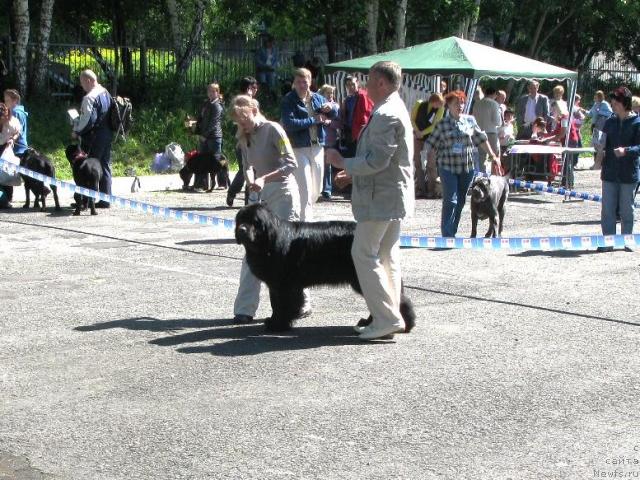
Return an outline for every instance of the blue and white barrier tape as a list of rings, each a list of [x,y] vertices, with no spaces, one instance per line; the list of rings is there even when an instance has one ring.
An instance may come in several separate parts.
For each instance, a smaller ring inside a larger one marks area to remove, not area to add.
[[[192,223],[212,226],[229,230],[235,229],[235,221],[222,218],[214,217],[158,206],[143,202],[141,202],[99,192],[56,179],[11,163],[0,158],[0,168],[8,173],[12,174],[16,171],[22,174],[56,187],[99,200],[105,201],[117,206],[146,213],[163,218],[180,220]]]
[[[610,235],[604,236],[598,235],[562,236],[503,238],[457,238],[410,236],[403,235],[400,239],[401,247],[424,248],[490,250],[524,250],[528,251],[541,250],[584,250],[608,246],[621,248],[626,246],[633,247],[640,247],[640,234],[630,235]]]
[[[502,238],[451,238],[401,235],[400,240],[401,247],[489,250],[577,250],[591,249],[602,246],[623,247],[640,247],[640,234],[632,235],[613,235],[607,236],[597,235]],[[17,171],[22,174],[51,185],[99,200],[103,200],[118,206],[164,218],[180,220],[196,224],[207,225],[232,231],[236,226],[233,220],[197,214],[159,206],[106,194],[52,178],[0,159],[0,168],[10,173]]]
[[[603,201],[601,195],[581,192],[578,192],[560,187],[558,188],[538,183],[513,179],[509,179],[509,184],[522,188],[526,188],[545,193],[549,193],[561,195],[568,197],[597,202]],[[489,177],[489,174],[482,172],[477,175],[480,176]],[[634,203],[635,208],[640,208],[640,203]]]

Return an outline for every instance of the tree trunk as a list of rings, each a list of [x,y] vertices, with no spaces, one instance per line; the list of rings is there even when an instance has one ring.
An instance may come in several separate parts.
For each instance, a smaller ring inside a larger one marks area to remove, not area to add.
[[[106,77],[106,81],[100,82],[104,85],[113,85],[114,79],[114,73],[109,63],[102,55],[99,48],[92,45],[87,51],[96,61],[100,66]]]
[[[469,28],[468,39],[475,42],[476,37],[478,22],[480,11],[481,4],[481,0],[475,0],[475,7],[470,20],[470,24]]]
[[[370,0],[366,6],[366,19],[367,23],[366,42],[367,53],[372,54],[377,53],[377,28],[379,12],[379,0]]]
[[[167,12],[172,41],[177,63],[179,57],[181,57],[183,53],[182,40],[182,31],[179,20],[177,9],[176,0],[166,0]]]
[[[564,15],[560,21],[538,42],[536,48],[534,52],[534,58],[538,58],[542,47],[551,37],[567,20],[573,16],[576,10],[575,4],[570,11]]]
[[[196,10],[194,24],[190,33],[184,52],[176,62],[176,74],[180,84],[184,84],[184,79],[186,72],[191,64],[198,48],[201,40],[204,27],[204,17],[207,1],[205,0],[198,0],[196,3]]]
[[[408,0],[399,0],[399,1],[396,7],[395,24],[395,38],[394,45],[395,49],[405,48],[406,38],[406,24],[407,6]]]
[[[542,14],[539,19],[536,29],[530,44],[530,48],[528,54],[529,58],[534,58],[534,54],[537,50],[540,37],[543,28],[545,23],[548,12],[548,8],[544,8]]]
[[[16,36],[16,44],[14,54],[14,60],[17,84],[20,92],[25,96],[27,83],[27,48],[29,37],[30,23],[29,19],[28,0],[14,0],[14,6],[15,24],[14,28]]]
[[[46,86],[48,63],[48,58],[49,42],[51,30],[53,9],[55,0],[42,0],[40,13],[39,26],[37,34],[37,42],[35,58],[33,85],[33,91],[37,94],[44,93]]]
[[[127,37],[126,20],[125,16],[126,12],[126,8],[123,4],[122,0],[115,0],[113,7],[113,21],[114,25],[113,32],[116,47],[120,46],[120,59],[122,64],[124,77],[129,81],[133,76],[133,63],[132,54],[128,46]]]
[[[336,49],[337,51],[336,37],[334,29],[334,21],[331,15],[325,14],[324,19],[324,29],[328,54],[329,63],[336,62]]]

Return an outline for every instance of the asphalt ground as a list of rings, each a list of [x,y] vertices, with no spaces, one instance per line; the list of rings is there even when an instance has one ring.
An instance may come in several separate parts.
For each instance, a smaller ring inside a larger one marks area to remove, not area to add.
[[[530,252],[402,249],[403,276],[419,316],[416,331],[387,342],[360,342],[350,327],[367,314],[365,302],[347,289],[316,289],[312,296],[313,315],[285,335],[267,335],[260,322],[240,327],[231,322],[242,254],[230,231],[160,219],[119,208],[100,210],[98,216],[71,217],[69,194],[62,195],[63,213],[22,211],[18,188],[14,209],[0,214],[0,479],[578,479],[640,476],[639,352],[640,324],[638,293],[639,252],[596,253],[592,251]],[[599,234],[599,204],[541,194],[517,194],[509,200],[504,236]],[[231,219],[238,209],[224,206],[225,192],[183,193],[175,176],[142,178],[143,191],[128,197]],[[439,200],[419,200],[415,217],[405,222],[403,232],[427,235],[439,234]],[[349,202],[338,200],[317,205],[320,219],[351,219]],[[599,193],[598,171],[577,171],[577,190]],[[466,206],[459,234],[470,234],[470,214]],[[264,290],[258,319],[271,313]],[[116,179],[116,192],[127,192],[131,179]]]

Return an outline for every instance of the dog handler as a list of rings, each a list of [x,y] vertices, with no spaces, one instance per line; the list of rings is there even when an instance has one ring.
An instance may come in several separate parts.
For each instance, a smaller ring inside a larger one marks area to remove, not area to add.
[[[300,196],[294,173],[297,165],[293,150],[285,132],[279,124],[268,120],[260,113],[257,100],[245,95],[239,95],[233,99],[230,111],[231,117],[238,126],[238,144],[242,152],[244,174],[250,191],[260,194],[260,202],[267,205],[274,214],[282,219],[291,221],[299,220],[300,208]],[[258,307],[261,282],[251,272],[245,258],[242,263],[239,288],[234,304],[234,323],[251,323]]]
[[[374,103],[374,109],[367,125],[360,135],[355,157],[345,159],[335,150],[327,150],[327,159],[334,167],[346,169],[340,174],[353,176],[352,209],[357,224],[352,249],[352,256],[364,297],[373,319],[370,325],[356,328],[362,340],[371,340],[386,338],[406,328],[400,312],[401,282],[400,253],[400,234],[401,220],[413,212],[414,204],[413,155],[413,130],[409,114],[398,92],[401,81],[401,70],[399,65],[393,62],[384,61],[374,64],[370,69],[367,90],[369,96]]]
[[[102,175],[99,187],[100,192],[111,195],[111,185],[112,181],[111,168],[111,146],[113,135],[109,121],[109,114],[112,102],[110,93],[99,83],[96,74],[91,70],[87,69],[80,72],[80,82],[83,89],[86,93],[82,101],[80,115],[73,127],[72,138],[81,138],[81,148],[91,157],[99,159],[102,169]],[[100,200],[95,204],[96,208],[110,208],[110,203]]]

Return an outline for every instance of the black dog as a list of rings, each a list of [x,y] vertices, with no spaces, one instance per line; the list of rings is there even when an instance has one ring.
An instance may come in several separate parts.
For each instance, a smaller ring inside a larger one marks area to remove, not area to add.
[[[194,174],[199,175],[204,175],[209,174],[211,177],[211,187],[208,191],[214,190],[216,175],[217,177],[219,186],[226,182],[226,186],[229,186],[228,162],[226,157],[222,154],[198,153],[185,161],[185,166],[180,170],[179,174],[183,182],[183,190],[188,190],[191,179]]]
[[[75,185],[99,191],[99,184],[102,177],[102,167],[98,159],[89,157],[76,145],[69,145],[65,151],[67,158],[71,164]],[[78,193],[74,193],[75,205],[75,210],[72,215],[80,215],[81,208],[89,206],[91,215],[97,215],[94,199],[91,197],[86,197]]]
[[[45,210],[46,206],[45,198],[52,191],[55,204],[55,211],[61,210],[57,193],[57,187],[53,184],[50,188],[41,181],[32,178],[25,175],[21,175],[24,185],[26,201],[22,208],[30,208],[30,192],[34,193],[34,208],[40,208],[40,212]],[[20,166],[53,178],[55,177],[55,168],[52,163],[47,157],[33,149],[29,148],[22,157],[20,161]],[[40,207],[40,201],[42,202],[42,206]]]
[[[265,323],[267,329],[273,331],[289,330],[296,319],[300,318],[304,302],[303,289],[311,286],[349,284],[357,293],[362,294],[351,255],[351,251],[356,224],[352,222],[336,221],[307,223],[285,221],[278,218],[265,205],[256,204],[243,207],[236,215],[235,240],[245,247],[247,262],[252,273],[269,287],[272,315]],[[407,333],[415,326],[415,313],[410,299],[403,294],[400,307]],[[360,325],[365,325],[368,321],[361,321]]]
[[[485,236],[486,238],[500,236],[502,235],[503,224],[509,187],[507,178],[495,175],[488,177],[481,177],[475,180],[471,188],[471,210],[472,226],[471,237],[475,238],[477,234],[477,222],[488,218],[490,222],[490,226]]]

